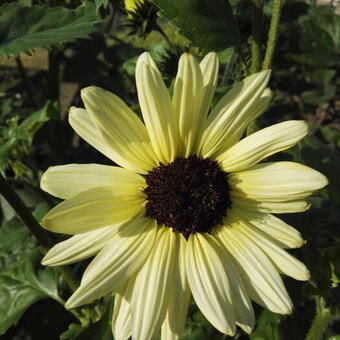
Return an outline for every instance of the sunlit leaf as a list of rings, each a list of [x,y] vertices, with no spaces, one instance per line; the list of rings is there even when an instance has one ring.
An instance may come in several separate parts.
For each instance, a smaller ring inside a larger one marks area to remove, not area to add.
[[[185,1],[179,0],[151,0],[161,9],[161,14],[169,19],[171,23],[177,27],[182,35],[191,41],[192,45],[196,46],[208,51],[213,50],[218,51],[232,46],[240,47],[241,41],[238,25],[235,19],[232,8],[227,0],[217,0],[213,1],[205,0],[189,0]]]
[[[55,269],[40,266],[41,254],[34,241],[31,234],[22,226],[19,220],[15,219],[10,223],[6,223],[1,226],[0,231],[0,321],[0,335],[5,333],[9,327],[15,324],[30,305],[43,298],[50,297],[59,300],[57,288],[57,274]]]
[[[0,54],[4,54],[10,56],[17,56],[20,52],[25,52],[29,53],[37,48],[50,48],[53,46],[60,46],[65,43],[72,41],[78,38],[88,38],[91,33],[95,31],[98,23],[95,5],[87,1],[81,6],[74,10],[61,7],[38,6],[26,7],[15,2],[13,3],[6,3],[0,7]]]

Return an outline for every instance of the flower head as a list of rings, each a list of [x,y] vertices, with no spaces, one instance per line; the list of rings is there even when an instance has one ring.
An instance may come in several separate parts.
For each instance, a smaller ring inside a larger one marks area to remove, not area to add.
[[[241,139],[249,123],[264,111],[271,99],[271,92],[267,88],[270,72],[266,71],[254,74],[233,86],[210,112],[210,105],[217,82],[218,62],[215,53],[210,53],[199,63],[191,54],[183,54],[180,59],[172,97],[165,85],[155,63],[146,52],[138,58],[136,73],[137,91],[144,124],[123,101],[113,94],[96,87],[85,88],[81,93],[86,109],[70,108],[69,122],[78,134],[120,167],[91,164],[72,164],[49,168],[42,177],[41,184],[42,189],[65,200],[50,211],[41,222],[50,231],[75,235],[53,247],[42,260],[45,265],[64,265],[96,255],[83,275],[80,286],[67,302],[67,307],[72,308],[91,302],[107,293],[116,292],[112,326],[115,339],[148,340],[161,328],[162,339],[178,339],[184,328],[188,305],[191,295],[208,321],[221,332],[230,335],[235,334],[236,325],[250,333],[254,325],[254,314],[251,300],[274,312],[284,314],[292,312],[292,303],[278,272],[300,280],[308,280],[309,273],[305,265],[290,255],[284,248],[300,247],[304,242],[299,232],[271,213],[304,212],[309,206],[306,197],[327,184],[326,177],[311,168],[292,162],[259,162],[269,156],[292,146],[307,134],[307,124],[302,121],[288,121],[273,125]]]

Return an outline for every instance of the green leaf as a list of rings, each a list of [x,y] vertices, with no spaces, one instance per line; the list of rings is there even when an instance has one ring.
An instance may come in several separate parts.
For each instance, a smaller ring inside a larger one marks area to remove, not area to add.
[[[102,6],[105,10],[107,8],[109,4],[109,0],[95,0],[95,4],[98,11]]]
[[[327,65],[339,65],[340,41],[340,16],[336,14],[333,10],[324,6],[312,6],[306,15],[300,17],[298,21],[299,23],[300,38],[299,45],[300,49],[303,54],[293,58],[298,61],[304,63],[315,65],[319,65],[324,68]]]
[[[336,91],[335,85],[328,85],[327,87],[311,90],[305,91],[301,94],[301,98],[303,102],[304,102],[311,105],[320,105],[325,103],[329,101],[334,98]]]
[[[334,145],[339,148],[340,148],[340,135],[339,131],[334,127],[329,125],[325,125],[320,127],[320,131],[322,134],[322,135],[326,142],[330,143]]]
[[[54,268],[44,268],[39,265],[41,255],[32,236],[20,222],[19,220],[14,219],[8,223],[4,223],[0,229],[0,321],[0,335],[5,333],[9,327],[15,324],[20,318],[27,308],[35,302],[46,297],[51,297],[58,301],[62,300],[58,297],[57,282],[58,277]]]
[[[36,133],[45,122],[55,117],[57,111],[53,102],[49,102],[39,110],[33,113],[20,123],[18,122],[19,118],[15,116],[5,122],[7,126],[2,127],[0,126],[0,171],[4,171],[10,163],[17,176],[19,175],[15,167],[18,166],[22,166],[20,162],[20,156],[28,153],[32,144],[33,138]]]
[[[180,0],[152,0],[160,9],[162,15],[168,18],[172,24],[176,26],[181,34],[189,40],[190,40],[193,46],[196,46],[206,51],[216,50],[217,51],[225,49],[229,47],[239,47],[241,43],[240,32],[231,7],[228,0],[188,0],[184,1]]]
[[[111,295],[107,304],[103,306],[100,312],[99,320],[95,322],[90,325],[86,324],[71,324],[68,329],[68,330],[61,334],[60,340],[91,340],[95,339],[106,340],[113,340],[111,325],[113,306],[113,299]]]
[[[324,85],[325,86],[333,79],[336,74],[336,71],[332,69],[317,69],[319,70],[314,70],[314,71],[308,74],[311,79],[312,82],[318,84]]]
[[[95,5],[86,1],[83,5],[74,10],[61,7],[36,6],[26,7],[17,3],[7,3],[0,7],[0,54],[4,54],[10,56],[16,56],[22,52],[30,53],[37,48],[50,48],[54,46],[58,47],[67,42],[73,41],[78,38],[88,38],[89,34],[95,31],[98,23]]]

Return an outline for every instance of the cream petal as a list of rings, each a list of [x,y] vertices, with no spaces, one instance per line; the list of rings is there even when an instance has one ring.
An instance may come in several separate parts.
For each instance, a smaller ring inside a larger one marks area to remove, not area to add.
[[[202,137],[205,126],[207,116],[210,109],[211,104],[217,84],[218,78],[219,61],[217,56],[215,52],[210,52],[203,58],[200,64],[200,67],[203,79],[203,93],[202,98],[200,120],[195,122],[197,126],[197,135],[196,142],[193,148],[193,154],[197,154],[199,145],[202,143]]]
[[[84,233],[93,230],[129,220],[144,209],[145,198],[143,192],[137,187],[134,192],[130,191],[124,192],[116,192],[112,187],[97,187],[82,192],[62,202],[48,212],[41,221],[41,225],[48,230],[59,233],[70,234]]]
[[[184,330],[190,298],[190,291],[187,279],[185,265],[185,261],[186,241],[182,235],[178,235],[179,248],[175,258],[174,279],[170,288],[167,313],[161,329],[161,340],[175,340],[179,339]]]
[[[310,208],[310,203],[306,200],[298,200],[286,202],[262,202],[246,198],[243,196],[236,196],[235,193],[231,192],[231,200],[234,207],[240,208],[251,212],[255,211],[265,213],[289,213],[304,212]]]
[[[203,58],[200,64],[201,71],[203,78],[203,95],[201,111],[202,120],[205,121],[206,116],[207,117],[217,84],[218,77],[219,61],[217,56],[215,52],[210,52]]]
[[[155,242],[157,228],[154,221],[145,217],[138,217],[133,220],[121,226],[115,236],[92,261],[85,271],[82,278],[80,286],[69,299],[66,304],[66,308],[74,308],[89,303],[102,296],[112,291],[127,279],[142,266],[153,247]]]
[[[237,142],[250,122],[261,112],[269,102],[271,97],[270,91],[264,91],[269,79],[270,71],[263,71],[252,75],[240,82],[234,85],[219,102],[208,117],[202,137],[202,142],[199,148],[199,152],[201,156],[214,158]]]
[[[247,334],[251,333],[255,323],[255,317],[253,308],[249,297],[237,267],[233,261],[231,256],[227,249],[212,235],[207,234],[206,237],[209,242],[213,247],[215,251],[218,255],[222,262],[227,275],[230,286],[232,299],[232,303],[235,315],[236,324],[242,328]]]
[[[112,145],[106,141],[91,119],[89,113],[84,109],[73,107],[71,107],[69,111],[69,117],[68,115],[69,122],[72,127],[79,136],[96,149],[111,160],[115,161],[115,152],[112,148]]]
[[[109,186],[118,192],[123,191],[127,193],[130,191],[134,192],[138,188],[145,186],[145,181],[143,177],[132,171],[119,167],[95,164],[70,164],[51,167],[43,174],[40,185],[41,189],[49,193],[54,196],[64,199],[70,198],[82,192],[96,187]]]
[[[80,261],[95,255],[114,237],[117,232],[119,225],[115,225],[107,227],[101,229],[73,236],[66,240],[58,243],[49,250],[44,257],[41,262],[43,265],[56,266],[60,266]]]
[[[166,316],[164,321],[162,325],[161,332],[161,340],[178,340],[180,339],[178,335],[179,334],[174,333],[171,329],[168,321],[167,316]]]
[[[286,202],[299,200],[311,195],[314,191],[323,187],[327,184],[327,178],[320,173],[306,166],[292,162],[273,162],[269,163],[263,163],[255,165],[245,171],[229,174],[228,181],[234,196],[241,197],[262,202]]]
[[[131,335],[131,331],[132,327],[131,322],[131,317],[130,306],[133,289],[135,282],[135,274],[125,283],[117,288],[115,296],[114,307],[112,318],[112,332],[115,340],[127,340]]]
[[[265,234],[253,227],[239,216],[234,215],[232,219],[235,221],[235,225],[234,229],[241,233],[246,237],[252,241],[261,249],[262,249],[280,271],[280,272],[289,276],[297,280],[307,280],[310,278],[310,274],[307,268],[302,262],[298,260],[282,249],[273,242],[268,239]]]
[[[144,52],[138,59],[136,67],[136,82],[139,101],[143,117],[156,155],[159,161],[164,164],[168,164],[175,159],[177,152],[177,146],[178,134],[171,99],[160,73],[156,65],[148,53]]]
[[[160,327],[166,315],[167,307],[169,298],[168,293],[173,281],[174,266],[176,257],[178,253],[178,234],[173,233],[171,229],[162,227],[159,231],[156,241],[147,260],[137,275],[131,302],[132,330],[132,340],[150,340],[154,334]]]
[[[302,237],[300,233],[294,228],[289,225],[280,219],[271,214],[267,214],[255,211],[248,211],[237,207],[233,207],[228,214],[235,214],[238,216],[240,216],[248,222],[253,225],[253,227],[265,233],[268,238],[274,240],[280,247],[285,248],[297,248],[302,246],[305,242]]]
[[[238,265],[238,268],[250,297],[255,301],[266,308],[276,313],[285,314],[291,313],[292,309],[292,302],[277,271],[274,266],[263,252],[249,239],[239,232],[232,225],[229,227],[224,227],[220,229],[217,236],[231,254]]]
[[[227,275],[223,267],[222,261],[209,242],[202,234],[197,233],[191,235],[187,241],[186,262],[186,267],[189,285],[194,299],[197,305],[203,314],[211,324],[221,332],[231,336],[235,333],[235,317],[233,309],[230,285]]]
[[[218,157],[217,160],[222,166],[223,170],[227,172],[233,172],[246,169],[254,165],[263,159],[273,154],[291,147],[305,137],[308,131],[308,125],[303,121],[286,121],[263,129],[243,139]]]
[[[145,126],[134,112],[118,97],[114,94],[97,87],[91,86],[81,90],[81,96],[86,109],[97,128],[101,132],[102,137],[111,147],[113,160],[123,167],[136,172],[145,173],[157,165],[158,163],[152,149],[151,143]]]
[[[201,114],[202,114],[201,107],[203,92],[203,80],[200,67],[195,57],[187,53],[183,53],[179,61],[178,70],[174,86],[174,91],[172,101],[175,115],[179,129],[179,137],[178,150],[179,156],[187,157],[192,153],[193,146],[196,141],[198,131],[199,123],[202,119]]]

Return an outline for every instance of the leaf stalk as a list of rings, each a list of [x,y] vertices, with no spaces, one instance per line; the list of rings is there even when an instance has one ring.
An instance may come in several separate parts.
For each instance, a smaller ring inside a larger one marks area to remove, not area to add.
[[[18,195],[11,187],[3,176],[0,173],[0,194],[5,198],[21,219],[26,226],[35,237],[43,248],[50,248],[55,244],[49,235],[41,226],[35,218],[22,200]],[[63,277],[69,288],[73,291],[79,286],[78,281],[71,271],[64,267],[55,267]]]

